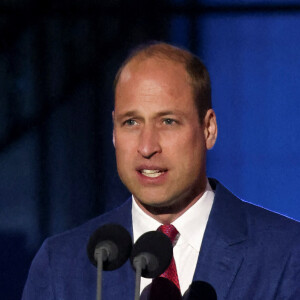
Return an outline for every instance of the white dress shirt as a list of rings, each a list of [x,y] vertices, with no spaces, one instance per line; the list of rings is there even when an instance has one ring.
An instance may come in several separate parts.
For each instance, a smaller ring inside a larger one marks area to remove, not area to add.
[[[207,182],[205,192],[196,203],[172,223],[175,226],[179,233],[178,239],[173,249],[173,253],[176,265],[181,291],[182,295],[187,290],[193,279],[194,274],[205,230],[214,199],[214,193],[208,181]],[[132,196],[133,201],[132,210],[133,233],[134,243],[143,233],[150,231],[155,231],[162,224],[145,213],[138,205]],[[144,278],[142,276],[141,285],[141,293],[145,287],[151,283],[152,279]]]

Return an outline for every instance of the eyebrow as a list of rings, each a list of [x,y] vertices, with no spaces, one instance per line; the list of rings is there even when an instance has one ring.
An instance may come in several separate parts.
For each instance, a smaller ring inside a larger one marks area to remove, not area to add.
[[[128,117],[131,117],[139,114],[138,111],[134,110],[130,111],[129,111],[125,113],[118,115],[116,119],[118,120],[121,119]]]
[[[157,116],[173,115],[182,115],[180,116],[184,115],[184,113],[178,110],[171,110],[167,111],[163,111],[158,113]]]
[[[183,115],[185,114],[180,111],[176,110],[165,110],[167,111],[162,111],[155,114],[156,117],[160,117],[168,115]],[[141,114],[136,110],[131,110],[133,111],[129,111],[123,114],[121,114],[116,118],[118,119],[122,119],[127,117],[138,116]]]

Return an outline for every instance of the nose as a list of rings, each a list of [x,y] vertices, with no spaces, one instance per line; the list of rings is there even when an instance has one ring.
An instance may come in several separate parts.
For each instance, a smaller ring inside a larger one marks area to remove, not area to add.
[[[147,159],[149,159],[155,155],[156,154],[161,152],[162,150],[159,141],[159,137],[158,133],[155,128],[151,127],[147,127],[145,126],[140,132],[138,148],[137,150],[140,155]]]

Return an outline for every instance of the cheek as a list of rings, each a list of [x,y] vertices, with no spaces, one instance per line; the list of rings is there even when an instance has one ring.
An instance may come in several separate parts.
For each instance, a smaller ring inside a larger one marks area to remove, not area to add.
[[[163,151],[164,157],[168,159],[169,162],[172,162],[173,168],[175,165],[177,170],[185,174],[191,172],[195,172],[202,168],[203,161],[205,157],[205,147],[199,137],[193,136],[184,136],[183,134],[180,138],[175,141],[171,142],[166,139],[165,146],[166,147],[162,147]]]
[[[133,139],[128,138],[121,136],[121,137],[117,135],[115,137],[115,149],[116,157],[118,168],[128,166],[134,157],[135,157],[136,149],[135,143]]]
[[[168,145],[168,153],[171,158],[172,156],[172,161],[176,164],[178,169],[185,173],[197,173],[201,171],[205,162],[206,148],[205,143],[204,136],[199,133],[189,132],[185,134],[181,135],[171,144],[166,142],[166,145]]]
[[[129,134],[119,133],[118,130],[115,134],[115,147],[117,152],[121,152],[126,151],[126,149],[130,148],[130,144],[132,144],[132,138],[129,138],[131,137],[127,135]]]
[[[184,153],[192,159],[200,153],[206,150],[204,134],[199,130],[186,130],[183,132],[175,133],[170,133],[170,135],[165,136],[160,140],[164,141],[163,145],[163,149],[168,149],[168,152],[174,155],[183,155]]]

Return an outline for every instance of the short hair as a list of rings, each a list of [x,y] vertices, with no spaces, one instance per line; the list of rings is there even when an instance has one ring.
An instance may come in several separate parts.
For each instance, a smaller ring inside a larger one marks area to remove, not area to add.
[[[155,58],[164,59],[183,64],[187,73],[189,76],[191,86],[192,86],[195,104],[198,111],[199,121],[202,122],[208,109],[212,108],[211,93],[211,87],[209,74],[206,67],[198,57],[186,50],[166,43],[158,42],[150,42],[148,43],[139,45],[139,46],[133,49],[117,71],[114,81],[114,90],[115,92],[121,74],[126,65],[134,59],[137,58],[141,60],[154,57]]]

